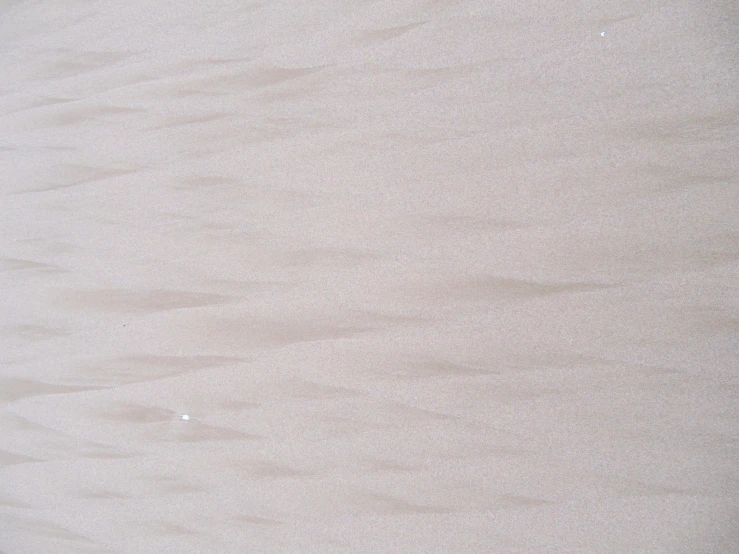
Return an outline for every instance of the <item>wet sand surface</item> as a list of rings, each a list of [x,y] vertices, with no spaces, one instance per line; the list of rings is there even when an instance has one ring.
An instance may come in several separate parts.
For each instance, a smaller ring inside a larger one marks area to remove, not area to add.
[[[735,3],[679,1],[547,4],[411,1],[126,2],[60,1],[0,3],[0,306],[0,553],[450,553],[658,553],[735,552],[739,547],[739,125]]]

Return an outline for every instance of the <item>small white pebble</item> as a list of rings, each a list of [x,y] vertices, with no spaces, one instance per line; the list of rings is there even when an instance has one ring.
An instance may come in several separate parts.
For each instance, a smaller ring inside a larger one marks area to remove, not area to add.
[[[185,414],[184,413],[181,417],[182,420],[187,420],[185,421],[189,420],[189,415]]]

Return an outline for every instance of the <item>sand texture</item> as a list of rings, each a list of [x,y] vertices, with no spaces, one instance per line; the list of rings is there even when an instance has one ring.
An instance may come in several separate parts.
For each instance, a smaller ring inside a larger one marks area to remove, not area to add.
[[[0,1],[0,554],[459,553],[707,554],[739,552],[739,13],[735,2],[617,0],[610,2],[248,0],[180,1],[8,0]]]

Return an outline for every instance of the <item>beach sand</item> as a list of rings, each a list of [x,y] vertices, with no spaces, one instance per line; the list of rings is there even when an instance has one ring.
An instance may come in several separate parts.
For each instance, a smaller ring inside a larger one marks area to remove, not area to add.
[[[561,3],[295,0],[180,2],[49,0],[0,3],[0,551],[4,554],[115,553],[727,553],[739,550],[739,136],[738,11],[734,2],[640,1]]]

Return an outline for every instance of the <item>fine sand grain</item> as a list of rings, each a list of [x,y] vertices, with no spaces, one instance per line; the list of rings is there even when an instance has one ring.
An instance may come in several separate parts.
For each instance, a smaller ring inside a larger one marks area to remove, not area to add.
[[[592,2],[267,0],[263,1],[3,0],[0,11],[0,554],[455,553],[726,553],[739,551],[739,16],[735,2],[641,1]]]

